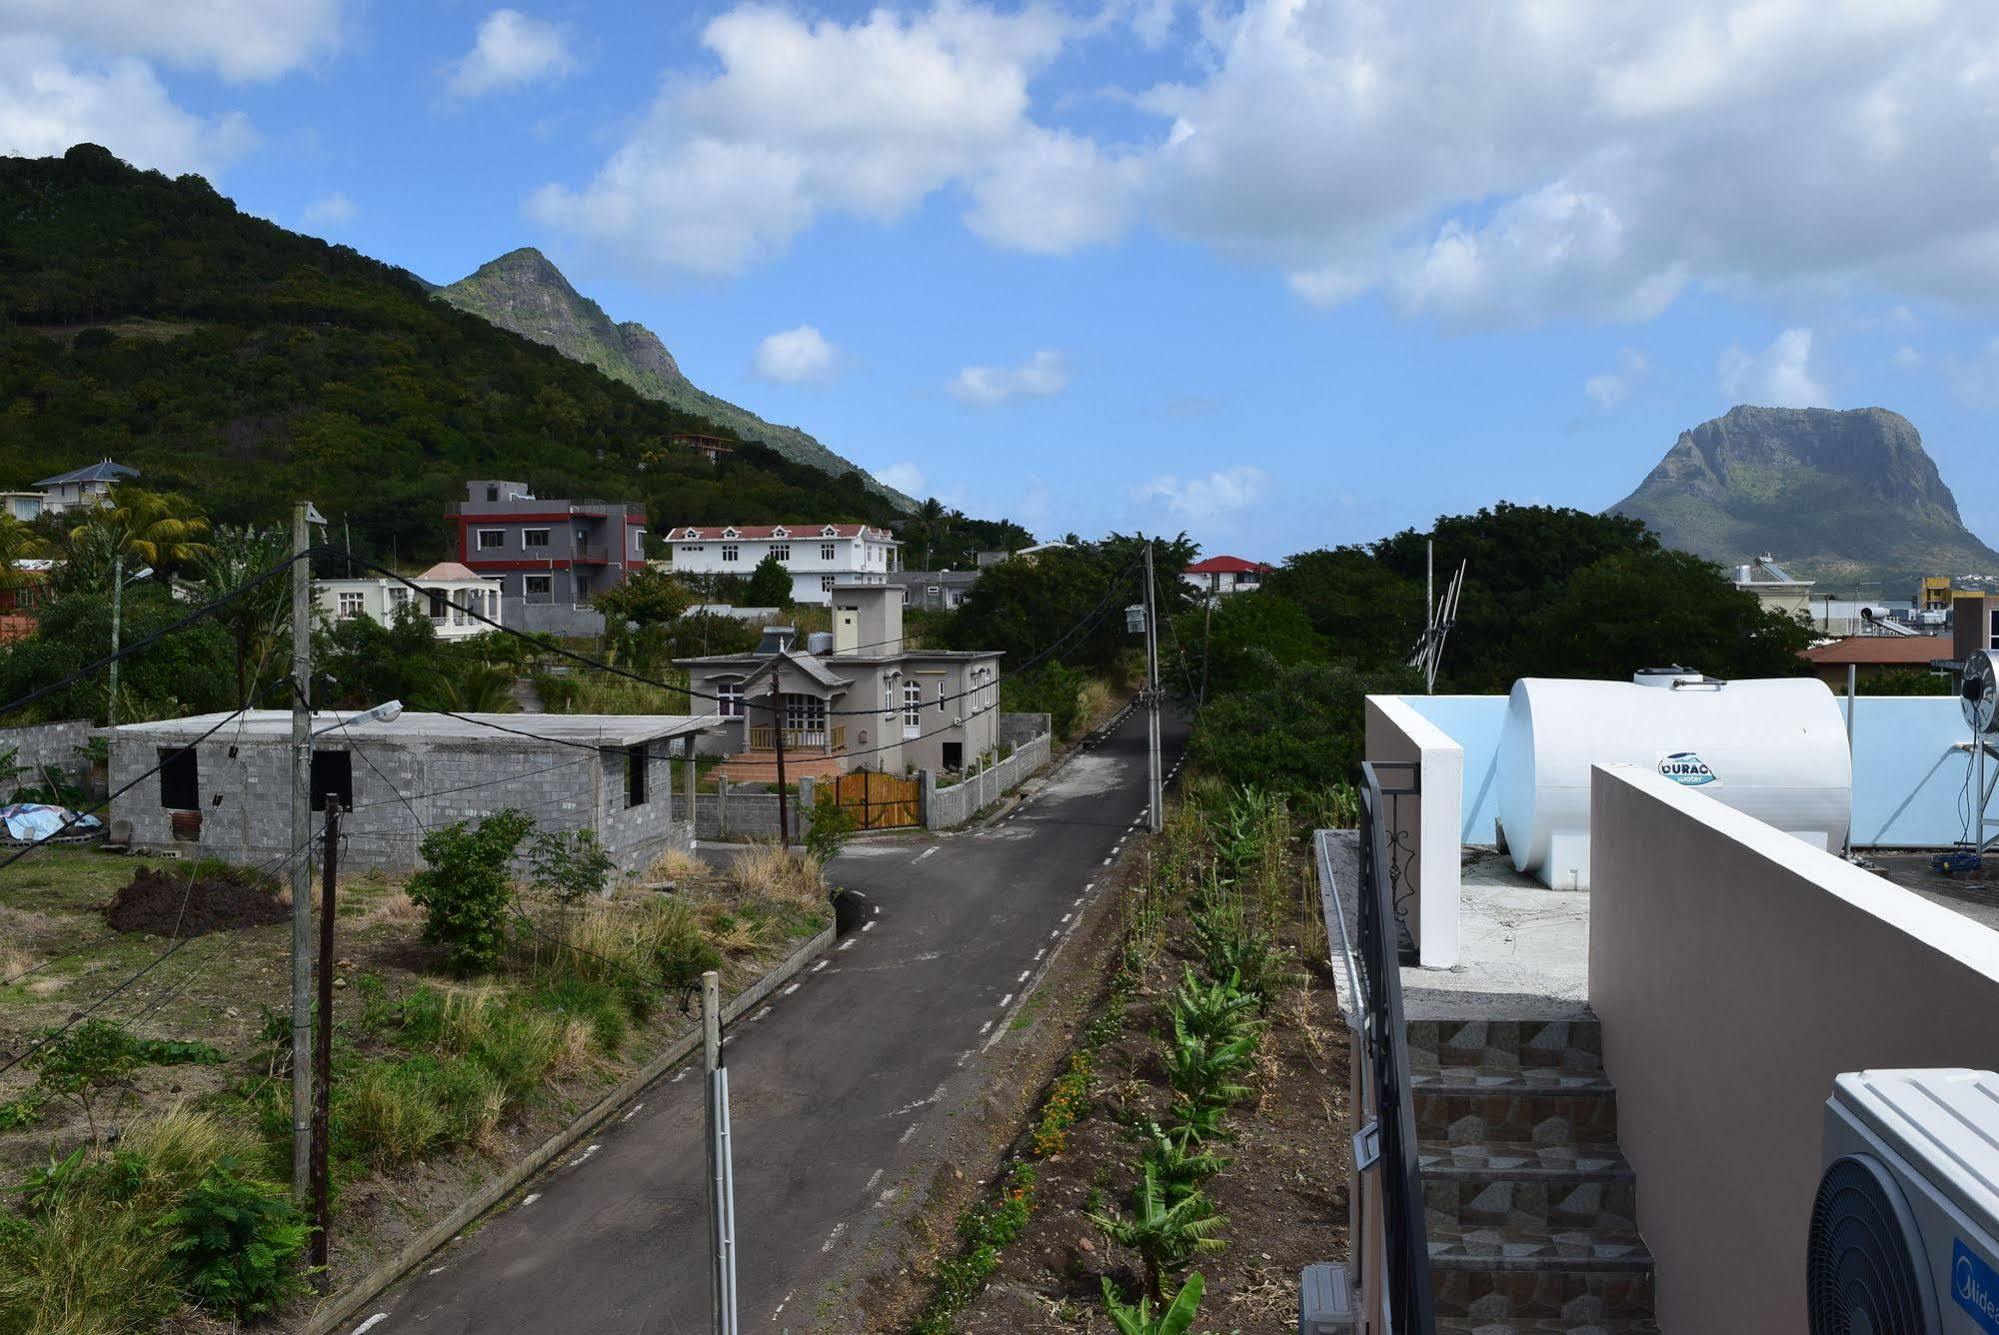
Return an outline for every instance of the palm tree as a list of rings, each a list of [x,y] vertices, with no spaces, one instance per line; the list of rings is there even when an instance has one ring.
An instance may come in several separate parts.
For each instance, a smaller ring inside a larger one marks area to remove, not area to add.
[[[518,711],[519,705],[510,692],[514,676],[503,668],[475,662],[466,664],[455,676],[439,676],[419,695],[415,703],[424,708],[453,713],[509,713]]]
[[[123,556],[127,567],[151,566],[162,575],[199,558],[208,548],[209,523],[196,505],[184,496],[132,487],[114,487],[108,505],[94,510],[67,535],[73,560]]]
[[[271,658],[282,633],[281,616],[290,586],[285,578],[271,578],[216,611],[215,617],[230,633],[234,644],[237,706],[246,707],[261,684],[262,665]],[[286,536],[278,527],[220,525],[194,562],[203,599],[210,602],[245,586],[283,561],[289,553]],[[254,654],[258,663],[258,671],[249,669]]]
[[[47,544],[26,525],[10,516],[0,516],[0,590],[16,592],[44,581],[39,573],[22,569],[21,562],[46,555]]]

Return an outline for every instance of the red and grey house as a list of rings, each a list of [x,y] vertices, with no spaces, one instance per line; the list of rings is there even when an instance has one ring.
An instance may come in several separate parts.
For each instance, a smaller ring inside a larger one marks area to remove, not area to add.
[[[1216,595],[1256,589],[1275,566],[1230,555],[1218,555],[1190,565],[1183,572],[1183,578],[1196,589],[1206,594]]]
[[[643,540],[645,520],[643,506],[617,502],[550,500],[536,497],[524,482],[484,479],[467,482],[467,499],[454,506],[451,518],[457,529],[458,561],[476,574],[499,581],[508,625],[558,633],[590,630],[583,622],[601,620],[587,610],[593,597],[618,585],[644,564]]]

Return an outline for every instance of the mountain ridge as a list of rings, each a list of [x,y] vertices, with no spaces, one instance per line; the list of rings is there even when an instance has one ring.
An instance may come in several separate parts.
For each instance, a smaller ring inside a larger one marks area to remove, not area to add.
[[[1845,410],[1737,405],[1721,416],[1684,431],[1639,486],[1607,511],[1643,519],[1668,544],[1732,566],[1768,552],[1800,576],[1826,581],[1890,583],[1923,574],[1999,573],[1999,553],[1965,527],[1954,496],[1907,418],[1880,406]]]
[[[871,489],[903,508],[914,509],[914,500],[891,488],[799,428],[769,423],[750,411],[698,388],[685,376],[663,339],[637,321],[614,322],[599,303],[579,292],[554,263],[535,247],[523,246],[490,260],[466,277],[431,289],[438,299],[587,364],[645,396],[718,423],[742,439],[762,443],[786,458],[815,467],[835,477],[849,471],[860,473]]]

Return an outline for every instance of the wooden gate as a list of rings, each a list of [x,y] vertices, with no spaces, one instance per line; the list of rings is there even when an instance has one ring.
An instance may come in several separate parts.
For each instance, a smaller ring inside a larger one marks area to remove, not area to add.
[[[917,826],[921,824],[919,780],[898,777],[884,772],[858,770],[843,774],[828,782],[836,805],[853,813],[857,829],[870,830]]]

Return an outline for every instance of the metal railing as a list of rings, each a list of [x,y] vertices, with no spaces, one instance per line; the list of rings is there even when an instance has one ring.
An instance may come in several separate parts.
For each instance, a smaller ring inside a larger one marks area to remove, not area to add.
[[[828,752],[844,751],[846,744],[846,725],[836,725],[831,727],[803,728],[787,727],[783,729],[783,744],[787,750],[816,750]],[[748,728],[748,747],[752,750],[774,750],[777,745],[777,729],[770,724],[752,725]]]
[[[1350,1252],[1363,1315],[1360,1330],[1378,1335],[1434,1335],[1436,1327],[1401,985],[1396,875],[1384,802],[1419,792],[1416,765],[1404,762],[1371,762],[1363,765],[1351,934],[1331,863],[1329,831],[1318,835],[1319,871],[1337,968],[1345,973],[1350,1004],[1348,1020],[1354,1038],[1353,1181],[1350,1192]],[[1405,783],[1383,785],[1383,770],[1407,774]]]

